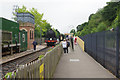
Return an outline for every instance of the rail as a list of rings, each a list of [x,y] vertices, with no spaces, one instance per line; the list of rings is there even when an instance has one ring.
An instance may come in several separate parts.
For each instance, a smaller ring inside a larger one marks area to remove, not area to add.
[[[22,79],[27,80],[29,79],[30,80],[34,79],[38,78],[37,79],[39,78],[43,80],[45,78],[52,78],[53,75],[56,68],[57,64],[59,61],[60,57],[63,52],[63,50],[61,44],[58,45],[44,55],[44,57],[40,59],[35,61],[28,64],[23,65],[19,66],[17,70],[15,71],[17,72],[12,72],[11,75],[7,76],[7,79],[12,80],[24,80]]]

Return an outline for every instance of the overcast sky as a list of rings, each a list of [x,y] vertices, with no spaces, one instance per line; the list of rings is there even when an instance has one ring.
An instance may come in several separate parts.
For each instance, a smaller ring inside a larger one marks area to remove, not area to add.
[[[12,20],[13,15],[12,14],[13,9],[13,5],[19,5],[17,6],[22,7],[22,5],[26,6],[29,9],[33,7],[37,9],[39,13],[44,13],[44,19],[46,19],[52,26],[53,27],[63,33],[67,33],[73,28],[75,29],[77,25],[81,24],[88,21],[88,18],[90,14],[95,13],[98,9],[102,8],[107,4],[105,3],[111,1],[109,0],[33,0],[35,1],[31,0],[0,0],[0,17],[2,17]]]

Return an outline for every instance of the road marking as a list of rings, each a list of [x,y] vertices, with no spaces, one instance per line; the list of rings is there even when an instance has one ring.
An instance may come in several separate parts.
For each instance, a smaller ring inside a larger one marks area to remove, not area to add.
[[[77,62],[81,60],[78,59],[70,59],[70,62]]]

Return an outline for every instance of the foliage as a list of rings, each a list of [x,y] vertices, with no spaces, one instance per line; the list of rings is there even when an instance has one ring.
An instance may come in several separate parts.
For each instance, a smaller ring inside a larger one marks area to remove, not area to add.
[[[108,24],[106,25],[111,25],[111,22],[116,18],[117,14],[117,9],[118,3],[116,2],[111,2],[107,3],[108,5],[104,7],[102,14],[103,21],[108,21]]]
[[[92,15],[90,20],[88,22],[88,26],[87,27],[91,30],[93,29],[91,28],[96,28],[102,20],[101,16],[102,10],[103,9],[99,9],[96,14]],[[91,31],[91,33],[92,33],[92,32]]]
[[[45,55],[40,55],[39,58],[39,60],[43,58],[44,56]]]
[[[88,22],[86,22],[82,24],[77,26],[77,31],[79,31],[83,30],[83,29],[87,24],[88,26]]]
[[[73,35],[75,34],[75,29],[73,29],[69,32],[74,34]]]
[[[55,33],[56,37],[59,38],[60,34],[60,32],[56,29],[52,28],[52,29]]]
[[[86,22],[82,24],[77,26],[77,32],[74,34],[78,36],[83,36],[87,34],[98,32],[102,31],[109,30],[112,28],[115,28],[120,24],[120,19],[118,17],[120,13],[120,9],[119,11],[120,6],[120,2],[108,2],[106,6],[103,8],[98,10],[95,14],[91,14],[88,19],[88,22]],[[118,23],[119,21],[119,24]]]
[[[89,20],[91,20],[91,17],[95,14],[92,14],[89,16]]]
[[[54,49],[50,49],[46,52],[52,51]]]
[[[96,30],[98,32],[106,30],[107,27],[106,26],[102,21],[98,26]]]
[[[34,15],[35,21],[35,29],[36,33],[35,31],[36,35],[35,33],[36,36],[40,36],[40,31],[43,37],[45,34],[44,34],[47,30],[51,28],[50,22],[49,24],[46,19],[45,21],[43,18],[44,13],[43,15],[43,13],[41,14],[36,10],[38,9],[33,8],[29,10],[27,10],[27,9],[23,4],[22,8],[19,8],[15,10],[15,12],[22,13],[27,13],[25,12],[30,13],[33,15]],[[14,20],[16,20],[16,15],[17,14],[13,13],[14,17],[15,15]],[[38,35],[38,33],[39,33],[39,34]]]
[[[5,79],[12,78],[12,75],[16,76],[16,72],[12,73],[14,72],[8,72],[4,77]]]

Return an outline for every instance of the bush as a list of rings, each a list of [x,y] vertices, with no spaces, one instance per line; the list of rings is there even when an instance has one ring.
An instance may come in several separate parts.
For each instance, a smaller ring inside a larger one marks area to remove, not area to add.
[[[108,28],[107,27],[104,23],[105,22],[101,22],[97,27],[96,32],[104,31]]]

